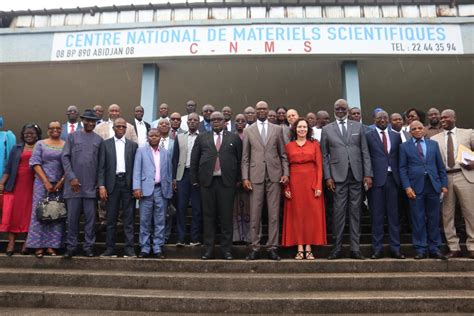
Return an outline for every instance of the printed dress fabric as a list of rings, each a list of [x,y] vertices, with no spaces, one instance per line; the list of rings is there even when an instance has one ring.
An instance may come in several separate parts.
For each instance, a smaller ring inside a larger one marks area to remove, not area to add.
[[[43,183],[37,175],[34,181],[32,212],[30,230],[27,239],[27,248],[62,248],[64,243],[65,223],[63,222],[43,223],[37,220],[36,206],[39,201],[46,197],[47,193]],[[35,165],[40,165],[53,186],[58,182],[64,173],[61,161],[61,156],[62,148],[49,146],[42,141],[37,143],[30,161],[30,165],[32,169]]]
[[[14,188],[12,192],[4,192],[3,197],[3,207],[2,222],[0,226],[0,231],[2,232],[21,233],[28,232],[29,228],[32,209],[32,197],[34,173],[29,166],[29,160],[32,155],[32,151],[23,150],[20,157]]]
[[[291,199],[285,198],[284,218],[282,236],[282,246],[305,245],[322,245],[326,244],[326,226],[324,200],[323,196],[315,197],[315,190],[320,190],[322,193],[322,157],[319,142],[307,140],[303,146],[299,146],[294,140],[286,145],[286,149],[290,168],[290,177],[289,186],[285,189],[291,191]]]

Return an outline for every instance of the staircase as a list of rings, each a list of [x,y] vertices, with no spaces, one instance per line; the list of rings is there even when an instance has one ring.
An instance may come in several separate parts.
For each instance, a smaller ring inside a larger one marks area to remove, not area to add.
[[[46,257],[42,259],[16,254],[12,257],[0,256],[0,313],[11,314],[47,315],[54,314],[121,314],[162,313],[171,314],[194,313],[269,314],[318,314],[417,313],[474,314],[474,260],[462,258],[443,261],[430,259],[414,261],[409,234],[402,234],[402,251],[411,258],[405,260],[387,259],[361,261],[348,259],[329,261],[325,259],[331,246],[315,247],[316,261],[294,261],[295,249],[282,249],[280,253],[284,259],[278,262],[266,260],[250,261],[243,260],[248,250],[245,245],[236,245],[233,250],[236,260],[230,261],[219,260],[203,261],[199,259],[202,248],[189,246],[178,248],[171,244],[164,247],[168,259],[96,258],[75,257],[71,260],[65,260],[60,257]],[[363,215],[362,222],[361,250],[367,256],[371,255],[369,215]],[[98,233],[97,254],[105,249],[105,234]],[[342,249],[347,258],[349,253],[348,244]],[[176,236],[172,235],[171,242],[175,241]],[[220,256],[217,246],[216,255]],[[6,236],[1,235],[2,242]]]

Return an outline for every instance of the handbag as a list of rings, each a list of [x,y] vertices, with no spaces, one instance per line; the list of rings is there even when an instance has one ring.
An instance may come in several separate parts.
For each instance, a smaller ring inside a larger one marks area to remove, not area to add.
[[[46,197],[38,202],[36,208],[36,212],[38,221],[45,223],[49,223],[62,221],[67,218],[67,212],[66,205],[63,198],[58,195],[60,194],[53,194],[49,193]]]

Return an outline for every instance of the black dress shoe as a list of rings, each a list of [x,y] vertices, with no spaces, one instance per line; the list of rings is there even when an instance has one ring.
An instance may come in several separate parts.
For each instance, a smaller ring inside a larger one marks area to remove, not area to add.
[[[127,247],[124,251],[123,257],[126,258],[135,258],[136,256],[136,254],[134,250],[132,249],[128,249]]]
[[[89,257],[90,258],[95,256],[94,252],[92,251],[94,250],[89,249],[84,251],[84,255],[85,257]]]
[[[439,252],[430,253],[429,256],[430,258],[442,260],[448,260],[448,257],[447,257],[440,252],[438,251]]]
[[[101,257],[115,257],[113,258],[117,257],[117,253],[115,251],[111,249],[108,249],[104,251],[100,256]]]
[[[350,256],[352,259],[361,260],[365,260],[365,258],[361,253],[360,251],[351,251]]]
[[[391,252],[391,258],[398,259],[405,259],[405,255],[404,255],[399,252]]]
[[[267,252],[268,259],[278,261],[282,260],[280,259],[282,258],[278,255],[277,250],[273,249],[272,249]]]
[[[449,258],[454,258],[461,257],[461,251],[449,251],[446,255],[446,256],[449,260]]]
[[[379,259],[384,258],[384,253],[382,251],[378,251],[378,252],[373,253],[371,257],[371,259]]]
[[[428,258],[426,257],[428,256],[424,253],[417,253],[415,257],[413,258],[416,260],[420,260]]]
[[[9,257],[13,256],[14,252],[15,251],[6,251],[6,255]]]
[[[340,251],[336,251],[335,250],[331,251],[331,252],[327,258],[329,260],[333,260],[341,258],[341,254]]]
[[[68,250],[67,249],[63,256],[64,259],[72,259],[73,256],[75,256],[75,252]]]
[[[138,258],[148,258],[150,255],[148,253],[144,252],[140,252],[138,256]]]
[[[253,250],[247,255],[246,260],[256,260],[260,259],[260,252],[257,250]]]
[[[207,260],[214,259],[214,255],[212,250],[209,250],[205,251],[201,258],[203,260]]]
[[[225,252],[223,255],[223,259],[228,260],[233,260],[233,257],[231,252]]]
[[[166,257],[163,252],[156,252],[158,253],[154,253],[154,257],[160,259],[165,259]]]

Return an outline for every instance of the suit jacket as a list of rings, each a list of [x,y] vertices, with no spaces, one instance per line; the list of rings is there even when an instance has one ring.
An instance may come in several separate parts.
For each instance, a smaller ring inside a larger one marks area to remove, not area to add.
[[[235,121],[234,121],[231,119],[228,123],[227,127],[229,128],[228,131],[234,133],[236,129],[235,128]]]
[[[338,121],[335,121],[323,127],[321,135],[321,145],[323,156],[323,161],[324,175],[326,180],[331,178],[336,182],[343,182],[346,180],[349,168],[349,163],[355,180],[362,181],[364,176],[373,177],[371,165],[370,156],[365,135],[363,124],[351,120],[347,120],[347,131],[345,139],[338,126]]]
[[[145,125],[147,132],[148,133],[149,129],[150,131],[151,125],[147,122],[143,121]],[[133,122],[134,122],[133,125],[136,136],[137,134],[138,136],[137,127],[134,119]]]
[[[204,120],[200,122],[198,126],[198,129],[199,133],[204,133],[209,131],[207,129],[206,131],[205,124],[205,120]],[[210,125],[211,127],[211,132],[212,130],[212,125]],[[211,124],[211,122],[208,123]]]
[[[464,129],[456,128],[456,139],[458,146],[462,144],[463,145],[472,150],[474,150],[474,131],[471,129]],[[431,139],[437,142],[440,148],[441,156],[446,167],[447,165],[447,149],[445,140],[445,136],[444,132],[431,136]],[[474,184],[474,170],[470,170],[470,171],[466,169],[461,167],[457,161],[456,162],[454,168],[455,169],[461,168],[463,174],[467,181]]]
[[[98,186],[104,186],[109,194],[112,193],[115,185],[117,160],[116,155],[115,138],[112,137],[102,142],[99,153],[98,180]],[[125,160],[126,174],[125,178],[128,187],[132,188],[132,178],[135,154],[138,146],[135,142],[126,139],[125,144]]]
[[[190,175],[191,183],[198,183],[204,187],[209,187],[212,183],[213,174],[217,158],[219,158],[221,170],[221,176],[224,186],[229,187],[235,187],[236,183],[240,180],[240,168],[242,156],[242,142],[239,137],[235,134],[227,131],[223,131],[223,135],[220,150],[216,149],[213,132],[207,132],[198,135],[196,139],[192,150],[191,157]]]
[[[289,176],[289,170],[283,135],[282,127],[274,124],[268,123],[267,142],[263,142],[258,129],[258,124],[252,124],[244,130],[242,161],[242,179],[249,180],[253,183],[264,183],[266,171],[271,182],[279,182],[282,176]]]
[[[424,188],[425,174],[428,174],[433,187],[436,192],[441,192],[441,187],[448,187],[446,169],[443,163],[438,143],[432,140],[425,138],[426,148],[426,154],[423,160],[419,157],[418,150],[412,139],[400,145],[399,150],[399,157],[400,178],[403,190],[410,187],[414,190],[416,194],[423,194]]]
[[[104,122],[100,124],[95,127],[94,132],[100,136],[101,138],[105,140],[113,137],[114,135],[115,134],[111,133],[110,124],[113,124],[109,121],[104,121]],[[133,125],[127,122],[127,129],[125,135],[126,139],[130,140],[136,143],[138,143],[138,138]]]
[[[181,181],[183,176],[186,165],[188,150],[193,150],[188,148],[188,142],[189,132],[187,131],[181,134],[178,134],[174,142],[173,157],[172,162],[173,160],[173,180]]]
[[[60,137],[62,140],[66,140],[66,138],[68,134],[69,126],[69,122],[62,124],[62,129]],[[82,129],[83,127],[82,123],[80,122],[78,122],[78,125],[76,131]]]
[[[144,146],[137,149],[135,157],[133,173],[133,190],[140,189],[142,192],[143,196],[152,196],[154,189],[156,168],[150,145],[148,143]],[[162,194],[164,198],[171,199],[173,195],[171,169],[171,160],[169,157],[168,151],[164,150],[160,150],[160,174],[160,179]]]
[[[401,139],[400,135],[386,128],[387,136],[390,140],[390,152],[387,154],[384,149],[383,144],[378,132],[375,128],[369,128],[366,133],[367,143],[370,155],[373,174],[373,186],[376,187],[384,186],[387,178],[388,167],[390,166],[396,183],[400,187],[399,170],[399,147],[401,143]]]

